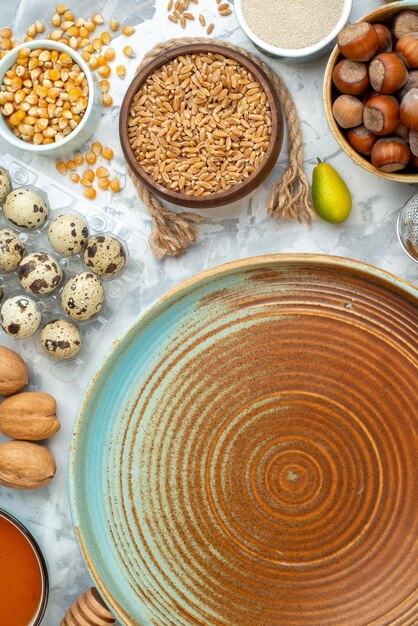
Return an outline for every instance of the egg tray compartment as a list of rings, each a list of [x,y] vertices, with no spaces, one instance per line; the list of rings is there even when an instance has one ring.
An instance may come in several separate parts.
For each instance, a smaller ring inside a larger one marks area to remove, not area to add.
[[[0,228],[11,228],[17,232],[28,253],[37,252],[48,252],[57,258],[64,273],[64,279],[59,287],[52,293],[38,296],[27,292],[21,287],[16,271],[0,273],[0,286],[4,292],[2,303],[8,298],[16,295],[29,296],[35,300],[42,315],[42,322],[37,332],[32,337],[13,340],[24,359],[47,371],[63,382],[70,382],[80,375],[89,361],[105,332],[120,310],[120,306],[133,291],[143,271],[147,249],[147,243],[139,231],[119,218],[112,207],[101,209],[75,192],[73,193],[42,172],[6,153],[0,156],[0,166],[9,172],[13,189],[24,187],[34,190],[46,201],[49,209],[49,218],[42,228],[30,230],[18,227],[5,218],[2,209],[0,213]],[[105,291],[105,302],[100,312],[90,320],[76,321],[66,315],[61,306],[61,292],[69,279],[80,272],[91,271],[83,262],[83,251],[73,256],[62,256],[52,249],[47,236],[48,227],[53,218],[66,213],[76,213],[88,223],[89,237],[100,234],[112,235],[121,241],[124,246],[127,256],[125,268],[114,277],[97,276],[102,281]],[[45,354],[41,348],[39,335],[42,328],[47,322],[58,318],[69,320],[78,326],[82,335],[83,346],[73,360],[58,360]],[[9,337],[0,326],[0,342],[2,337]]]

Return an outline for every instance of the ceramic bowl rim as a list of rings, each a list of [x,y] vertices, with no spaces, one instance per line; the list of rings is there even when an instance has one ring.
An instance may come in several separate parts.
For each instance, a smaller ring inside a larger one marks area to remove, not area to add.
[[[203,283],[210,277],[226,275],[240,269],[250,270],[257,267],[274,265],[280,263],[291,265],[297,263],[312,263],[325,268],[330,266],[335,269],[346,270],[363,273],[372,280],[378,281],[407,297],[418,307],[418,288],[405,280],[394,274],[364,262],[339,256],[307,253],[294,253],[290,254],[272,254],[255,256],[225,263],[203,271],[179,284],[162,295],[131,323],[129,327],[114,341],[101,361],[86,389],[75,420],[71,442],[68,466],[68,477],[69,499],[72,523],[80,550],[87,567],[94,580],[99,591],[111,608],[119,618],[129,619],[124,610],[113,596],[108,592],[101,579],[99,571],[94,566],[88,553],[81,529],[78,502],[76,472],[76,458],[79,434],[94,387],[101,376],[109,365],[117,350],[127,342],[131,336],[135,334],[157,316],[160,310],[165,307],[185,290]],[[128,621],[125,626],[131,626],[132,622]]]
[[[256,46],[271,55],[296,59],[302,59],[318,53],[334,40],[340,31],[347,22],[349,18],[352,8],[353,0],[343,0],[343,11],[336,25],[328,35],[315,44],[303,48],[295,49],[282,48],[268,43],[259,38],[252,30],[249,26],[245,18],[242,5],[242,0],[235,0],[235,9],[237,18],[240,25],[246,34],[253,42]]]

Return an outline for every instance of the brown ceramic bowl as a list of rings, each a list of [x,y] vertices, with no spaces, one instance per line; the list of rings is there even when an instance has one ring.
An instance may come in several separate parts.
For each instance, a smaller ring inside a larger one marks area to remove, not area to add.
[[[360,154],[352,148],[346,137],[345,131],[339,127],[333,116],[332,109],[333,104],[339,93],[333,84],[332,77],[332,72],[336,64],[343,58],[339,51],[338,46],[336,46],[331,54],[325,71],[324,88],[324,103],[327,120],[333,134],[341,147],[353,161],[368,171],[383,178],[397,182],[408,183],[413,184],[418,182],[418,172],[414,172],[407,168],[398,172],[388,173],[374,167],[369,158]],[[404,11],[409,9],[418,10],[418,2],[407,2],[401,1],[391,3],[374,10],[362,17],[359,21],[366,21],[372,23],[391,23],[394,18],[400,11]]]
[[[159,56],[144,67],[134,78],[128,89],[123,101],[121,109],[119,130],[121,143],[124,155],[131,169],[141,182],[157,195],[167,201],[180,206],[201,209],[223,206],[238,200],[252,192],[263,182],[274,166],[280,153],[283,137],[283,129],[281,107],[276,91],[271,81],[260,66],[238,51],[224,47],[220,44],[190,44],[177,46]],[[264,161],[251,176],[228,190],[207,196],[199,197],[174,192],[161,185],[145,172],[137,160],[131,147],[128,136],[128,128],[129,114],[133,98],[146,78],[154,71],[166,62],[175,58],[180,55],[191,54],[200,52],[212,52],[237,60],[240,64],[248,69],[260,83],[268,97],[272,114],[272,129],[271,138]]]

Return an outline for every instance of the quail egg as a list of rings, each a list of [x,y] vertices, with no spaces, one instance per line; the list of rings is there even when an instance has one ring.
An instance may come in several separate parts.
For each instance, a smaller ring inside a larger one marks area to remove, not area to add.
[[[28,255],[23,259],[19,265],[18,272],[18,276],[22,287],[27,291],[36,294],[46,294],[51,292],[59,286],[63,278],[63,272],[56,258],[50,254],[45,252],[36,252]]]
[[[3,207],[3,211],[6,218],[11,222],[17,226],[31,229],[43,227],[48,217],[48,208],[45,202],[39,194],[30,189],[24,188],[19,188],[10,192],[5,199]]]
[[[120,241],[108,235],[98,235],[89,239],[87,246],[84,252],[84,262],[89,269],[96,274],[106,276],[111,276],[116,274],[122,270],[126,262],[126,254],[123,246]]]
[[[36,306],[36,302],[31,298],[27,296],[18,295],[7,299],[2,305],[0,315],[0,323],[6,333],[11,336],[20,339],[32,336],[36,332],[40,325],[42,317]]]
[[[81,334],[78,328],[74,323],[61,319],[56,319],[46,324],[43,328],[40,335],[40,340],[42,348],[46,354],[58,359],[69,359],[74,357],[80,351],[82,344],[82,339]]]
[[[99,311],[102,307],[105,295],[103,285],[97,276],[90,272],[84,272],[74,276],[68,281],[63,290],[61,296],[62,307],[67,314],[74,319],[79,320],[88,320]]]
[[[0,203],[3,202],[4,198],[10,193],[11,189],[11,182],[10,177],[8,173],[5,169],[1,168],[0,169]]]
[[[7,272],[15,270],[26,253],[25,247],[23,246],[18,237],[18,233],[10,229],[0,229],[0,270]]]
[[[87,224],[78,216],[69,214],[64,214],[55,218],[50,224],[48,230],[48,239],[53,249],[58,253],[64,255],[71,255],[79,253],[87,242],[88,232]]]

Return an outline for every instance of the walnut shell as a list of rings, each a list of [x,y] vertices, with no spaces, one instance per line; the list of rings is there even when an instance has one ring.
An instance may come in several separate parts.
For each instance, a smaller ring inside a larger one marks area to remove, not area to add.
[[[0,406],[0,431],[9,437],[20,440],[36,441],[48,438],[56,433],[60,428],[60,422],[56,416],[56,401],[52,396],[44,392],[25,392],[6,398]]]
[[[28,384],[29,376],[27,367],[22,358],[13,351],[4,346],[0,346],[0,396],[9,396],[19,392]]]
[[[7,487],[19,489],[36,489],[44,486],[50,482],[54,475],[56,470],[55,458],[48,448],[42,445],[28,442],[18,441],[9,441],[4,443],[0,444],[0,485]]]

